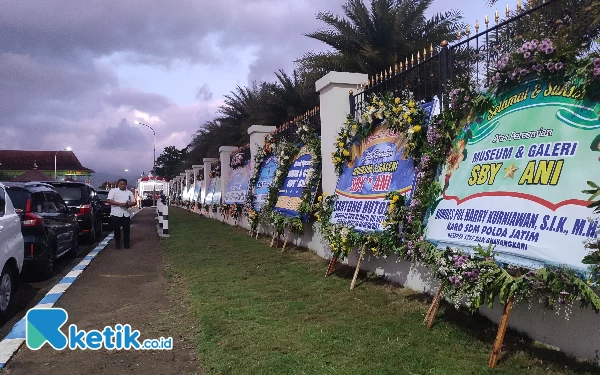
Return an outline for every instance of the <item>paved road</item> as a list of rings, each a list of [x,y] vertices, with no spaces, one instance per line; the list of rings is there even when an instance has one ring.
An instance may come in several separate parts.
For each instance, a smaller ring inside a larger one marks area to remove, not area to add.
[[[99,241],[93,244],[88,244],[82,239],[80,243],[78,256],[74,258],[66,256],[61,257],[57,261],[55,275],[51,278],[44,280],[35,277],[34,272],[29,272],[25,269],[21,276],[21,284],[18,292],[15,298],[15,303],[7,318],[0,322],[0,339],[4,338],[18,321],[23,318],[29,309],[34,307],[46,294],[59,281],[92,250],[96,247]],[[104,231],[101,239],[105,237],[109,232]]]

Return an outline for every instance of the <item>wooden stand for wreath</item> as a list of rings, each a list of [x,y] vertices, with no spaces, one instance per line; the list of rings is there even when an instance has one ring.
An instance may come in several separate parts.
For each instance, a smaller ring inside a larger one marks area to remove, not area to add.
[[[285,236],[283,246],[281,252],[282,253],[284,252],[288,241],[289,237],[291,231],[287,231],[287,233],[285,233],[285,228],[284,230]]]
[[[365,253],[366,248],[366,244],[364,244],[361,250],[359,257],[354,275],[351,283],[350,290],[351,290],[354,288],[356,281],[360,268],[361,263]]]
[[[510,297],[504,308],[499,324],[496,337],[489,361],[489,368],[495,368],[498,360],[500,356],[505,335],[508,327],[508,323],[514,302],[514,298]],[[427,325],[427,328],[430,329],[434,320],[442,298],[445,287],[443,284],[438,290],[429,308],[424,321]]]
[[[273,234],[272,240],[270,246],[272,248],[276,240],[277,240],[277,244],[276,247],[278,247],[279,241],[279,237],[277,231],[274,231]]]
[[[429,308],[424,321],[427,325],[427,328],[430,329],[432,325],[438,310],[445,287],[445,285],[441,285],[433,299],[432,303]]]
[[[325,277],[327,277],[332,273],[335,266],[336,260],[337,262],[337,257],[333,256],[332,257],[330,261],[326,272]]]
[[[508,325],[510,315],[514,301],[513,297],[511,297],[504,307],[504,309],[499,325],[497,334],[489,362],[489,368],[495,368],[500,355],[505,335]]]

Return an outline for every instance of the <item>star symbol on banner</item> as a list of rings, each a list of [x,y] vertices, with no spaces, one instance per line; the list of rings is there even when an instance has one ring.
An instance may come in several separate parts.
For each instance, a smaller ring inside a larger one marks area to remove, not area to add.
[[[504,168],[505,172],[505,176],[504,177],[505,179],[509,177],[512,178],[514,178],[514,174],[519,168],[514,165],[514,162],[512,162],[511,165],[506,168]]]

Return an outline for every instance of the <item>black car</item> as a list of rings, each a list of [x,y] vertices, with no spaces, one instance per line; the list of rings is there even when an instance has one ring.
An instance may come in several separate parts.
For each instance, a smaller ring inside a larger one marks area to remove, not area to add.
[[[102,215],[101,208],[102,204],[99,199],[94,188],[90,185],[84,182],[48,181],[50,182],[43,182],[52,185],[61,196],[71,211],[77,218],[81,235],[85,236],[88,242],[92,243],[102,235]]]
[[[72,214],[62,198],[50,185],[38,183],[22,183],[8,182],[4,184],[7,192],[17,212],[21,218],[22,233],[24,238],[24,268],[35,266],[40,269],[43,276],[47,278],[53,275],[56,259],[64,255],[76,256],[78,251],[79,226],[76,217]]]
[[[102,220],[103,226],[107,228],[108,229],[110,229],[112,224],[111,221],[110,215],[111,211],[111,206],[110,204],[106,202],[108,198],[108,195],[109,191],[107,190],[97,190],[97,193],[96,191],[98,197],[101,202]]]

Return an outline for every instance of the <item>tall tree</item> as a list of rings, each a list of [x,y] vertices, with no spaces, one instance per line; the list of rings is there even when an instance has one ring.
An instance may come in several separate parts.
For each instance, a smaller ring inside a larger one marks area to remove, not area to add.
[[[187,154],[187,148],[182,149],[180,150],[173,146],[169,146],[164,148],[163,152],[159,156],[156,161],[156,169],[155,171],[156,175],[171,179],[178,175],[184,166],[184,162],[186,158]]]
[[[333,48],[334,52],[305,54],[299,61],[301,65],[307,65],[311,70],[320,66],[335,67],[347,71],[377,74],[398,62],[402,62],[412,54],[425,49],[429,50],[431,44],[437,45],[443,40],[454,40],[457,31],[462,25],[460,11],[453,10],[437,14],[430,18],[425,17],[425,13],[434,0],[370,0],[368,8],[362,0],[348,0],[343,6],[344,18],[326,11],[318,13],[317,18],[330,27],[305,35],[323,42]]]

